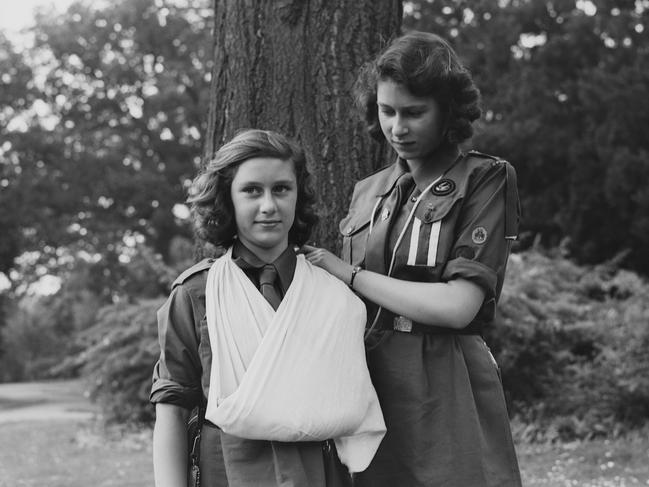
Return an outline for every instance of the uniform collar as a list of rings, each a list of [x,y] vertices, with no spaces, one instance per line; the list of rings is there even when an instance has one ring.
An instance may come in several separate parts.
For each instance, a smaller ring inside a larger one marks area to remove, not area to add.
[[[377,188],[377,197],[382,197],[386,196],[393,190],[396,183],[399,178],[404,174],[409,172],[409,169],[405,160],[399,157],[398,156],[394,164],[393,162],[392,168],[389,172],[384,184]]]
[[[449,161],[441,174],[434,174],[430,177],[423,175],[419,175],[416,184],[418,191],[421,192],[436,180],[439,180],[447,177],[447,176],[454,168],[458,166],[458,162],[464,158],[465,154],[460,149],[456,147],[457,148],[443,157],[448,157]],[[409,166],[405,160],[399,157],[396,162],[394,172],[397,178],[404,172],[410,172]]]
[[[297,257],[293,247],[290,243],[287,248],[274,262],[271,262],[277,270],[283,294],[287,291],[292,281],[295,270]],[[232,256],[233,262],[243,269],[251,269],[260,270],[264,265],[269,264],[261,259],[243,244],[240,240],[236,239],[233,245]]]

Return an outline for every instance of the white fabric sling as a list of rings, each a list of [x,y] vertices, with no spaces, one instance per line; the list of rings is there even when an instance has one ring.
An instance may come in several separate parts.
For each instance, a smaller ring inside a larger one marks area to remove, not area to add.
[[[386,431],[377,396],[371,382],[365,358],[363,335],[366,317],[365,305],[342,282],[298,255],[294,278],[278,309],[274,310],[244,273],[233,261],[230,248],[225,255],[215,261],[208,273],[206,292],[207,325],[213,354],[206,417],[225,432],[243,438],[282,441],[317,441],[333,438],[341,460],[351,472],[363,471],[369,465]]]

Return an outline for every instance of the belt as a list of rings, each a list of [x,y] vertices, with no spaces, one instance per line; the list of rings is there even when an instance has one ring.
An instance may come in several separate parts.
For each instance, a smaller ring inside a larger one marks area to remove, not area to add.
[[[403,316],[397,315],[389,315],[392,317],[386,317],[378,328],[380,330],[391,330],[403,333],[441,335],[482,335],[483,327],[483,323],[476,320],[465,327],[460,329],[429,325],[417,322]]]

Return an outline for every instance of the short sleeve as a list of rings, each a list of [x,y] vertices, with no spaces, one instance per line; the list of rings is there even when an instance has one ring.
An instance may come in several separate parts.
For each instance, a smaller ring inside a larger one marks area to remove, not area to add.
[[[153,381],[150,397],[151,403],[168,403],[191,409],[200,402],[202,396],[201,381],[201,364],[198,351],[199,341],[196,335],[195,323],[200,322],[201,317],[197,315],[197,306],[191,294],[182,284],[173,289],[168,299],[157,312],[158,330],[158,336],[160,347],[160,357],[154,368]]]
[[[508,178],[508,174],[514,170],[504,161],[495,161],[478,173],[473,175],[475,180],[470,183],[469,192],[466,196],[456,227],[456,235],[441,279],[445,281],[461,278],[474,282],[485,291],[485,303],[497,299],[501,288],[511,244],[510,236],[506,236],[506,212],[518,212],[519,207],[517,190],[507,187],[508,184],[516,184],[515,178]]]

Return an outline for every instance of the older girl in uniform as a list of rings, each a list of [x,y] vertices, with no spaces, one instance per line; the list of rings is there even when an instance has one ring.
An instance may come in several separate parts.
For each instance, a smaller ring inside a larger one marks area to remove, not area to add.
[[[161,355],[155,369],[151,400],[156,406],[153,453],[156,487],[187,485],[187,448],[186,425],[190,409],[207,405],[200,443],[200,486],[205,487],[228,486],[233,487],[329,487],[347,485],[351,479],[346,471],[360,471],[368,465],[386,429],[365,361],[363,334],[366,312],[362,302],[341,282],[296,254],[295,248],[305,242],[316,220],[303,150],[285,137],[271,131],[245,130],[223,146],[191,185],[190,199],[200,238],[228,250],[220,259],[207,259],[183,273],[175,282],[170,297],[158,312]]]
[[[398,155],[397,161],[356,184],[348,214],[339,225],[343,236],[342,260],[323,249],[306,247],[307,259],[341,279],[365,299],[368,306],[367,354],[370,371],[386,421],[387,434],[369,468],[355,477],[355,487],[407,487],[517,487],[522,485],[497,366],[481,334],[493,322],[511,243],[517,237],[519,210],[515,173],[510,164],[496,157],[460,149],[459,144],[472,136],[472,122],[480,116],[479,95],[470,75],[446,41],[432,33],[412,32],[394,40],[359,76],[357,96],[373,136],[384,137]]]

